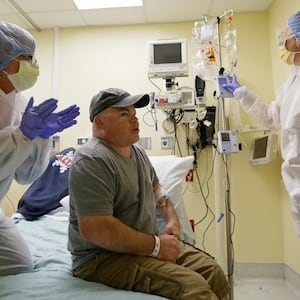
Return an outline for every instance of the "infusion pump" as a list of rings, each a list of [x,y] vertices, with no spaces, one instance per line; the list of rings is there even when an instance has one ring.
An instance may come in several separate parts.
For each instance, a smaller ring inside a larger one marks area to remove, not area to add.
[[[154,103],[153,103],[156,108],[166,109],[194,107],[195,106],[194,93],[192,89],[185,89],[187,90],[181,89],[183,90],[171,90],[161,91],[159,92],[160,93],[154,94]]]
[[[237,138],[237,131],[233,130],[223,130],[218,132],[218,141],[219,149],[220,153],[224,154],[225,153],[237,153],[240,151],[239,144]]]

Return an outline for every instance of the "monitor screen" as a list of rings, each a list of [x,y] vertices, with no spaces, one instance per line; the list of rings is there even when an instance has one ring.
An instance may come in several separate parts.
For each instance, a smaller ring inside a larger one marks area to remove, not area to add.
[[[188,76],[188,66],[187,43],[187,39],[164,39],[162,40],[156,40],[148,42],[148,51],[149,55],[148,60],[148,76],[151,77],[164,78],[168,78],[183,77]]]
[[[265,134],[262,136],[254,138],[252,150],[250,158],[250,163],[255,165],[256,164],[266,164],[271,162],[276,158],[277,154],[277,135],[273,133],[268,133],[270,134]]]
[[[254,141],[253,158],[253,159],[257,159],[266,157],[267,152],[268,140],[268,136],[264,136],[264,137],[257,139]]]
[[[154,64],[176,63],[181,63],[182,61],[181,43],[173,43],[169,44],[158,44],[154,45]]]
[[[230,141],[230,137],[229,133],[222,132],[221,135],[222,142],[223,141]]]

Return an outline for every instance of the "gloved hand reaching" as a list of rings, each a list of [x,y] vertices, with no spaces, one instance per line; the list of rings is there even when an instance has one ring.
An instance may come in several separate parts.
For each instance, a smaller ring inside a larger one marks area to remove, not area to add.
[[[232,82],[227,84],[223,84],[222,87],[227,91],[232,94],[233,94],[235,90],[241,86],[238,81],[237,82],[236,76],[234,73],[232,77]]]
[[[57,107],[57,100],[52,98],[49,99],[36,106],[33,106],[34,100],[32,96],[27,105],[24,113],[22,118],[20,127],[19,127],[23,134],[31,140],[35,139],[42,131],[45,126],[49,120],[49,118],[53,112]]]
[[[78,122],[74,119],[80,114],[79,109],[77,105],[73,105],[57,113],[52,113],[40,134],[38,135],[42,138],[48,138],[54,134],[72,126],[76,124]]]

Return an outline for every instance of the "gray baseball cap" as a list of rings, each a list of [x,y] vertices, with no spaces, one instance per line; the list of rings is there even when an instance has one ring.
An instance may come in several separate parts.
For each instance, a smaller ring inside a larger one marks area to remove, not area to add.
[[[90,119],[92,123],[94,118],[98,113],[110,107],[124,107],[128,106],[133,105],[137,108],[140,108],[148,105],[150,99],[148,94],[131,95],[124,90],[116,88],[108,88],[101,91],[94,96],[91,101],[89,109]]]

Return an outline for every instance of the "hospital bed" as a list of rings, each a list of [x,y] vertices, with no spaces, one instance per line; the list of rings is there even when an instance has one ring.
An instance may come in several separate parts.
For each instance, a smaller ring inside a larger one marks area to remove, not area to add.
[[[32,253],[34,261],[34,272],[5,276],[0,278],[0,300],[12,299],[19,299],[56,299],[75,299],[130,300],[146,300],[165,299],[158,296],[129,291],[117,290],[102,284],[86,281],[72,276],[71,267],[71,256],[67,249],[68,213],[68,192],[63,188],[61,194],[61,199],[55,194],[56,205],[49,205],[47,209],[39,204],[35,208],[33,203],[27,204],[23,196],[21,201],[23,209],[12,216],[17,226],[27,241]],[[182,229],[182,239],[194,244],[194,237],[185,209],[181,192],[182,180],[192,166],[193,156],[183,158],[171,156],[155,156],[149,157],[160,180],[169,194],[179,217]],[[62,172],[62,166],[57,161],[55,156],[49,164],[49,167],[59,167]],[[28,190],[32,189],[38,203],[39,189],[33,184]],[[71,152],[71,147],[60,153],[60,159]],[[163,229],[164,224],[162,220],[158,219],[159,229]],[[45,193],[42,193],[41,200],[46,206]],[[47,179],[47,171],[42,175],[41,180]],[[30,196],[30,192],[26,191],[24,195]],[[23,216],[27,214],[27,219]]]

